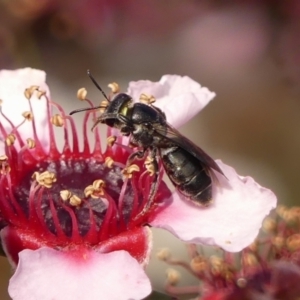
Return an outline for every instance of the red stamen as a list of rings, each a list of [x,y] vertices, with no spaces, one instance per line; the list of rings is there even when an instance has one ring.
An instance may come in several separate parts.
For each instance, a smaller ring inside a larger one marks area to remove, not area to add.
[[[32,127],[34,139],[36,143],[36,147],[40,148],[38,149],[43,149],[43,148],[38,137],[36,129],[35,119],[33,117],[32,123]],[[30,109],[30,111],[33,115],[32,103],[31,102],[31,97],[28,101]]]
[[[122,186],[118,200],[118,207],[120,218],[120,226],[121,228],[125,228],[124,209],[124,199],[125,193],[127,186],[128,182],[128,178],[126,178]]]
[[[88,206],[89,210],[89,215],[90,227],[88,232],[85,236],[85,239],[91,244],[96,244],[98,239],[97,238],[97,233],[98,235],[97,228],[95,218],[93,211],[88,201],[84,201],[84,203]]]
[[[105,193],[104,197],[108,200],[108,204],[106,213],[102,223],[100,229],[98,236],[99,240],[105,240],[112,236],[116,234],[117,230],[117,218],[119,218],[118,211],[114,200],[106,193]]]
[[[13,213],[13,216],[16,217],[18,223],[20,223],[26,219],[26,217],[24,213],[20,207],[12,192],[13,191],[12,186],[10,174],[6,174],[7,184],[9,194],[9,198],[13,207],[14,208],[16,212]],[[2,202],[2,199],[1,200]]]
[[[24,145],[24,143],[18,131],[16,126],[11,122],[3,112],[1,108],[0,109],[0,113],[9,124],[12,127],[11,132],[13,132],[16,138],[16,139],[19,143],[20,147],[23,147]],[[8,134],[1,122],[0,123],[0,127],[1,133],[3,137],[6,137]],[[23,120],[22,125],[24,122]]]
[[[63,152],[66,153],[70,153],[69,136],[68,131],[68,127],[67,122],[64,122],[63,128],[64,130],[64,143]],[[49,104],[50,104],[58,109],[63,119],[63,120],[68,119],[70,120],[72,129],[75,128],[75,125],[71,123],[73,123],[73,119],[66,116],[64,111],[60,105],[54,102],[50,101],[49,100]],[[75,135],[77,138],[76,129],[75,131]],[[76,141],[76,145],[78,145],[78,141]]]
[[[53,199],[50,197],[49,196],[50,209],[52,216],[53,221],[55,228],[56,234],[59,240],[67,238],[66,237],[64,232],[62,228],[61,227],[59,219],[57,213],[57,209],[55,208]]]
[[[47,232],[47,234],[53,235],[50,230],[49,230],[45,221],[45,217],[41,209],[42,206],[43,194],[46,193],[49,195],[49,193],[47,193],[46,188],[42,187],[40,187],[40,190],[36,189],[37,195],[35,197],[35,205],[36,211],[35,209],[36,215],[40,223],[39,226],[39,230],[43,232]],[[34,202],[33,200],[32,202]]]
[[[81,237],[79,232],[77,219],[75,214],[72,208],[66,205],[62,202],[61,201],[61,206],[68,212],[71,218],[72,224],[72,235],[71,233],[72,240],[74,243],[78,243],[82,242],[82,237]]]

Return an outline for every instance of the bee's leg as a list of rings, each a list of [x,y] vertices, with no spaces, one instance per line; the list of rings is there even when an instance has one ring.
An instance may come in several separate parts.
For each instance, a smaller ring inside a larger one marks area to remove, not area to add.
[[[139,150],[130,154],[126,162],[126,167],[124,168],[126,168],[132,164],[135,159],[136,159],[140,160],[144,158],[146,154],[146,149],[141,149],[143,150]]]
[[[97,120],[99,124],[99,122],[103,122],[110,119],[115,120],[117,120],[129,126],[132,126],[133,122],[127,117],[118,113],[105,113],[101,115],[100,115]]]
[[[151,185],[147,202],[142,211],[138,213],[138,215],[134,218],[136,219],[140,216],[144,215],[150,209],[153,204],[158,188],[159,184],[159,179],[158,181],[159,175],[159,168],[157,154],[157,148],[154,148],[149,150],[149,154],[145,161],[145,165],[151,177],[153,175],[153,179]]]

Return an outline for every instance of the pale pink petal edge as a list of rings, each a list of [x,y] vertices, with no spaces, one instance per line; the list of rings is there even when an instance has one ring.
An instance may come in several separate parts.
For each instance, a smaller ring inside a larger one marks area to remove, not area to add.
[[[148,295],[151,291],[151,284],[143,269],[134,258],[131,257],[128,252],[122,250],[109,253],[98,253],[94,251],[90,251],[86,252],[80,257],[67,252],[62,252],[49,248],[41,248],[37,250],[24,250],[19,254],[20,260],[15,273],[10,280],[9,287],[9,293],[13,300],[34,300],[38,299],[49,300],[78,300],[87,299],[91,300],[108,299],[112,300],[127,299],[142,299]]]
[[[170,200],[170,205],[160,212],[150,223],[152,226],[166,229],[181,239],[188,242],[211,245],[217,245],[230,252],[236,252],[241,250],[253,242],[257,235],[265,217],[271,210],[276,207],[277,199],[273,192],[268,189],[262,187],[251,178],[239,176],[234,169],[217,160],[218,164],[226,175],[227,179],[222,176],[217,174],[221,186],[214,189],[213,193],[214,203],[206,208],[198,207],[182,199],[181,195],[175,192]]]

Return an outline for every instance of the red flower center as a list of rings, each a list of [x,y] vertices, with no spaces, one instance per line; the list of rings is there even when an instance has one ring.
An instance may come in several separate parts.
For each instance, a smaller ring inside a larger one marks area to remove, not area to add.
[[[14,126],[2,112],[2,116],[7,119],[11,126],[9,130],[0,123],[0,129],[6,141],[5,148],[5,154],[0,159],[2,166],[0,181],[0,226],[9,228],[9,234],[5,238],[6,242],[5,247],[13,253],[13,260],[17,262],[17,253],[25,248],[36,249],[45,246],[61,249],[70,249],[83,246],[94,248],[106,244],[119,237],[124,241],[124,237],[127,233],[132,236],[147,223],[156,211],[156,205],[170,196],[170,192],[162,181],[153,206],[143,214],[141,214],[149,199],[152,179],[146,171],[138,171],[143,169],[142,161],[132,170],[136,171],[126,177],[122,172],[129,153],[129,147],[120,146],[108,147],[105,153],[101,153],[100,138],[96,128],[95,133],[95,148],[91,152],[87,136],[87,123],[91,113],[87,113],[84,120],[84,146],[82,151],[79,150],[78,140],[73,119],[65,114],[61,107],[49,101],[47,97],[43,95],[47,99],[50,150],[45,150],[36,132],[36,125],[33,117],[32,124],[33,139],[26,144],[19,131],[19,127]],[[64,129],[65,137],[65,143],[62,152],[58,152],[54,138],[53,125],[57,120]],[[50,112],[51,104],[60,110],[61,116],[55,115],[55,121]],[[69,147],[69,139],[70,133],[66,123],[70,123],[73,145]]]

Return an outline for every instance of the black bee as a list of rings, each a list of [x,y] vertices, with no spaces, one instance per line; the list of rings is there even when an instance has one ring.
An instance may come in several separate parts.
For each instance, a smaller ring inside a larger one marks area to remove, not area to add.
[[[118,94],[110,101],[103,91],[92,76],[88,70],[88,75],[96,86],[108,101],[108,104],[92,108],[75,110],[70,113],[71,114],[81,111],[103,108],[104,112],[98,117],[93,127],[100,123],[119,129],[122,135],[130,137],[130,143],[138,149],[140,149],[130,155],[127,161],[127,167],[136,159],[143,159],[148,155],[146,162],[147,169],[154,175],[154,185],[151,187],[150,198],[154,198],[157,188],[157,181],[159,170],[158,163],[160,159],[168,176],[178,191],[188,199],[194,202],[195,204],[206,205],[212,200],[212,179],[214,176],[213,169],[223,175],[223,173],[214,160],[201,149],[188,139],[182,135],[173,127],[167,122],[165,114],[158,108],[150,104],[138,103],[134,103],[132,98],[128,94],[122,93]],[[153,199],[149,199],[148,207],[150,207]]]

